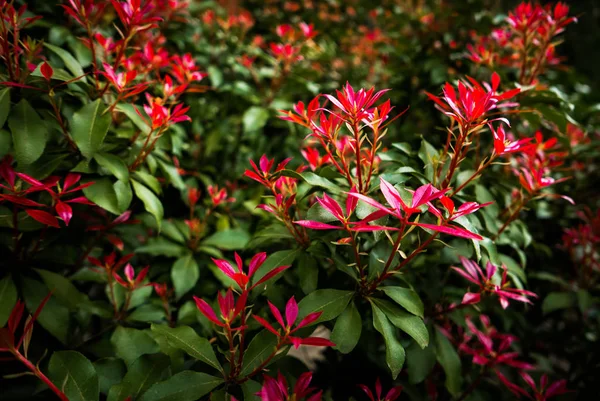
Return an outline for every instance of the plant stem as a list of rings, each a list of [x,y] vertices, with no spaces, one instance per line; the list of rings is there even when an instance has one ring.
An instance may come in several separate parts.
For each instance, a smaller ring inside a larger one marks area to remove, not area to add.
[[[13,353],[17,359],[25,365],[32,373],[46,384],[50,389],[52,391],[63,401],[69,401],[66,395],[54,385],[51,380],[40,371],[37,367],[26,358],[22,355],[16,350],[14,350]]]

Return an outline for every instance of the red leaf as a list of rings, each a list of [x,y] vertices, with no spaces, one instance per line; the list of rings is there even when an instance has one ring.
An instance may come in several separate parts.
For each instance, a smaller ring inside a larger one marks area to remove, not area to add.
[[[59,223],[56,217],[47,212],[41,210],[31,209],[26,210],[28,215],[37,221],[45,225],[50,226],[57,228],[60,228]]]
[[[47,81],[50,81],[53,75],[53,70],[51,66],[46,62],[44,62],[41,67],[40,70],[42,74]]]
[[[430,224],[420,223],[413,224],[433,231],[437,231],[451,235],[463,238],[479,240],[483,240],[483,237],[477,234],[471,232],[465,229],[460,228],[455,226],[442,226]]]
[[[13,203],[25,206],[41,207],[45,206],[41,204],[23,197],[13,195],[5,194],[0,194],[0,199],[5,199]]]
[[[67,203],[61,202],[60,201],[56,204],[55,208],[57,213],[63,220],[67,226],[68,226],[73,214],[72,208]]]

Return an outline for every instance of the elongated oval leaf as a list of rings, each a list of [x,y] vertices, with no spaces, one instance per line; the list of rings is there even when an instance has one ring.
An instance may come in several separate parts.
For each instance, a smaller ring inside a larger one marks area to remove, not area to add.
[[[111,387],[108,396],[107,401],[123,401],[130,395],[135,399],[146,390],[161,379],[163,373],[169,365],[170,360],[166,355],[158,354],[153,355],[143,355],[134,361],[129,367],[121,383],[116,384]]]
[[[4,327],[17,300],[17,290],[10,276],[5,276],[0,282],[0,327]]]
[[[429,333],[424,323],[422,318],[405,312],[389,301],[374,299],[371,301],[378,306],[385,314],[391,323],[409,335],[423,348],[427,346],[429,342]]]
[[[150,190],[140,183],[134,180],[131,180],[136,195],[144,204],[146,211],[153,215],[156,220],[157,226],[160,231],[163,216],[164,212],[163,206],[159,198]]]
[[[242,377],[249,375],[263,363],[275,350],[278,341],[276,336],[267,330],[264,330],[260,332],[253,338],[244,354],[243,363],[243,367],[240,373]]]
[[[218,370],[222,371],[222,368],[217,358],[211,345],[208,340],[199,336],[192,328],[185,326],[174,328],[164,325],[153,324],[151,327],[152,332],[165,337],[171,346],[182,350],[192,357],[205,363],[213,367]]]
[[[445,386],[452,395],[456,395],[460,392],[462,385],[462,370],[460,358],[455,349],[448,339],[438,330],[435,331],[435,353],[438,361],[444,370],[446,375]]]
[[[116,355],[124,360],[129,365],[142,355],[147,354],[153,354],[159,352],[159,347],[151,336],[148,331],[139,330],[131,328],[126,328],[119,325],[113,333],[110,340],[115,349]]]
[[[423,318],[424,314],[424,307],[422,302],[420,298],[417,293],[413,290],[408,288],[393,286],[386,287],[381,287],[381,290],[389,297],[397,303],[408,311],[422,318]]]
[[[8,116],[10,109],[10,88],[8,87],[0,91],[0,129],[4,124]]]
[[[23,98],[12,110],[8,119],[8,123],[12,136],[16,160],[20,163],[26,164],[30,164],[34,162],[42,155],[47,141],[48,133],[47,126],[30,104]]]
[[[81,153],[88,159],[92,158],[99,150],[109,129],[111,122],[110,112],[105,114],[106,106],[99,98],[93,102],[87,104],[74,114],[71,121],[71,134]]]
[[[220,231],[212,235],[205,240],[201,245],[208,246],[213,246],[220,249],[229,250],[237,250],[244,249],[246,245],[250,239],[250,235],[246,231],[239,229],[234,229],[230,230]]]
[[[106,178],[94,180],[94,184],[83,189],[83,192],[87,199],[93,202],[97,205],[110,212],[117,215],[121,213],[117,196],[113,184],[110,179]]]
[[[79,353],[74,351],[60,351],[54,353],[50,359],[48,370],[49,370],[49,377],[56,386],[63,391],[70,401],[97,401],[99,397],[99,390],[98,377],[95,369],[93,365],[86,357]]]
[[[108,153],[95,153],[94,158],[98,164],[108,170],[112,174],[119,180],[124,181],[129,181],[129,173],[128,168],[123,159],[115,155]]]
[[[196,284],[199,278],[199,268],[192,254],[187,254],[189,255],[183,256],[176,261],[171,269],[171,277],[175,291],[176,298],[178,299],[193,288]]]
[[[60,57],[63,62],[65,66],[75,77],[79,77],[84,75],[84,71],[80,64],[70,53],[59,47],[48,43],[44,43],[45,48],[46,47]]]
[[[139,399],[141,401],[195,401],[223,383],[223,379],[206,374],[192,371],[183,371],[162,382],[157,383],[148,389]]]
[[[302,299],[298,305],[299,309],[299,317],[304,317],[310,313],[317,312],[322,312],[321,316],[313,324],[334,319],[342,313],[354,295],[353,291],[338,290],[332,289],[322,289],[313,292]]]
[[[362,320],[360,315],[353,302],[351,302],[337,319],[331,335],[331,341],[336,344],[336,349],[345,354],[351,352],[359,341],[362,329]]]
[[[377,307],[374,303],[371,303],[373,314],[373,327],[383,336],[386,347],[386,362],[391,372],[393,379],[396,379],[402,368],[405,358],[405,351],[399,341],[396,337],[394,328],[382,310]]]

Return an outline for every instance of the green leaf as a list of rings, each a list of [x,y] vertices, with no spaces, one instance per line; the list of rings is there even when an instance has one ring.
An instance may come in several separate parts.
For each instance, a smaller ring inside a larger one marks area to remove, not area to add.
[[[252,373],[256,369],[275,351],[278,340],[276,336],[267,330],[264,330],[260,332],[253,338],[244,354],[243,365],[240,376],[244,377]]]
[[[162,382],[156,383],[145,392],[139,399],[141,401],[196,401],[209,392],[218,386],[223,383],[223,379],[206,374],[193,371],[183,371]]]
[[[301,253],[299,256],[299,260],[297,269],[297,273],[300,287],[304,293],[304,294],[308,294],[314,291],[318,288],[318,281],[319,269],[316,261],[313,257],[306,253]]]
[[[280,266],[289,266],[293,263],[296,258],[302,251],[299,249],[292,250],[287,250],[279,251],[275,252],[268,256],[264,263],[258,269],[253,276],[252,280],[253,284],[257,282],[274,269]],[[277,276],[268,280],[265,284],[268,283],[277,278]]]
[[[155,355],[143,355],[134,361],[129,367],[127,372],[121,383],[112,386],[109,392],[107,401],[123,401],[126,397],[131,396],[135,399],[150,387],[161,379],[163,372],[169,367],[170,359],[165,355],[157,354]]]
[[[192,328],[185,326],[175,328],[171,328],[165,325],[152,324],[151,328],[152,332],[166,337],[170,345],[185,352],[192,357],[205,363],[222,372],[222,368],[217,358],[211,345],[208,340],[199,336]]]
[[[159,181],[154,176],[143,171],[136,171],[134,174],[136,179],[144,184],[148,187],[155,193],[158,195],[160,195],[162,191]]]
[[[11,111],[8,121],[8,125],[12,134],[15,157],[18,162],[24,164],[30,164],[34,162],[43,154],[48,135],[48,130],[46,125],[30,104],[23,98]]]
[[[353,291],[338,290],[332,289],[320,289],[304,297],[298,305],[299,311],[299,317],[302,318],[313,312],[322,312],[321,316],[314,322],[311,325],[321,322],[334,319],[342,313],[354,295]]]
[[[17,301],[17,289],[9,275],[0,280],[0,327],[4,327],[9,317],[11,312],[15,305]]]
[[[171,269],[171,277],[175,291],[176,297],[178,299],[193,288],[196,284],[199,278],[199,267],[191,253],[176,260]]]
[[[391,323],[409,335],[418,343],[421,348],[425,348],[429,343],[429,333],[424,323],[422,318],[405,312],[389,301],[376,299],[372,299],[372,302],[376,304],[385,314]]]
[[[83,193],[88,199],[104,209],[114,214],[118,215],[122,214],[115,189],[111,180],[107,178],[102,178],[94,181],[94,184],[83,189]]]
[[[433,344],[427,347],[422,349],[415,343],[406,349],[407,356],[406,359],[408,376],[410,384],[415,384],[420,383],[428,377],[436,364],[436,357]]]
[[[61,343],[66,344],[68,340],[69,328],[70,324],[69,317],[69,309],[53,297],[51,297],[42,310],[36,322],[38,323],[46,330],[60,341]],[[32,313],[35,311],[49,291],[45,285],[38,281],[27,278],[24,278],[22,287],[23,295],[28,310]]]
[[[126,372],[126,366],[120,359],[111,357],[109,358],[103,358],[97,361],[93,364],[98,375],[99,383],[99,389],[102,394],[107,394],[112,386],[116,384],[121,383]]]
[[[232,229],[230,230],[220,231],[210,236],[203,241],[202,246],[213,246],[220,249],[227,250],[239,250],[244,249],[246,245],[250,239],[250,235],[245,231],[241,229]]]
[[[129,172],[127,166],[121,157],[109,153],[105,153],[95,153],[94,158],[98,164],[108,170],[112,174],[119,180],[127,182],[129,179]]]
[[[60,57],[66,67],[75,77],[79,77],[84,75],[83,69],[79,63],[70,53],[59,47],[48,43],[44,43],[45,48],[46,47]]]
[[[269,118],[269,111],[263,107],[253,106],[246,110],[242,118],[243,122],[243,128],[245,133],[257,131],[263,128],[266,124]]]
[[[87,301],[87,296],[81,293],[73,284],[69,279],[56,273],[41,269],[33,269],[39,274],[46,285],[53,293],[54,296],[66,305],[73,310],[81,307],[81,304]]]
[[[558,310],[567,309],[576,306],[576,299],[573,293],[565,292],[550,292],[545,298],[542,304],[542,311],[544,315],[551,313]]]
[[[100,148],[108,131],[112,121],[110,113],[105,113],[106,107],[102,100],[98,99],[93,102],[87,104],[78,111],[73,114],[71,121],[71,135],[84,157],[91,159]]]
[[[249,380],[241,384],[243,395],[243,401],[261,401],[260,397],[255,394],[261,390],[261,384],[253,380]]]
[[[485,238],[481,241],[479,241],[480,245],[485,249],[489,259],[492,263],[493,264],[497,266],[500,266],[502,262],[501,261],[499,257],[495,243],[490,239],[489,238]]]
[[[112,335],[110,340],[114,347],[116,355],[124,360],[129,365],[142,355],[147,354],[153,354],[159,352],[159,347],[148,332],[140,330],[118,326]]]
[[[373,327],[383,336],[386,347],[386,362],[391,372],[393,380],[396,379],[401,370],[405,360],[405,351],[404,349],[396,337],[394,328],[382,310],[381,310],[373,303],[371,303],[373,314]]]
[[[133,198],[133,193],[129,181],[124,181],[118,180],[113,184],[114,192],[116,196],[117,202],[117,207],[119,211],[119,214],[125,212],[129,207]]]
[[[342,353],[346,354],[352,351],[359,341],[362,329],[362,320],[360,315],[353,302],[350,302],[342,314],[337,319],[331,335],[331,341],[336,344],[336,349]]]
[[[86,357],[79,353],[74,351],[60,351],[54,353],[50,359],[48,369],[49,373],[49,377],[56,386],[63,391],[70,401],[97,401],[99,398],[99,390],[98,377],[95,369],[93,365]]]
[[[339,194],[344,192],[344,190],[329,180],[311,172],[307,172],[302,174],[301,173],[302,178],[310,185],[314,187],[319,187],[328,190],[330,193]]]
[[[452,395],[456,395],[461,391],[463,377],[462,372],[462,367],[460,358],[454,347],[446,337],[438,330],[436,330],[435,337],[435,351],[436,357],[443,369],[446,375],[445,386]]]
[[[133,123],[137,128],[145,134],[147,134],[150,132],[151,128],[143,118],[137,113],[134,104],[122,103],[116,106],[114,110],[124,113]],[[144,110],[139,110],[141,114],[147,117]]]
[[[2,158],[9,153],[10,150],[12,146],[12,139],[11,134],[7,131],[3,129],[0,129],[0,158]]]
[[[8,87],[0,91],[0,128],[4,126],[10,110],[10,88]]]
[[[405,309],[413,314],[418,316],[422,318],[424,317],[424,307],[422,302],[419,296],[414,290],[407,288],[395,286],[388,286],[379,288],[389,297]]]
[[[151,238],[146,245],[136,248],[136,253],[144,253],[156,256],[178,257],[182,254],[186,252],[186,248],[182,245],[176,244],[164,238],[161,237],[157,238]]]
[[[164,212],[163,206],[160,200],[154,193],[144,186],[135,180],[131,180],[136,196],[141,199],[144,204],[146,211],[147,211],[154,216],[159,230],[160,232],[160,229]]]

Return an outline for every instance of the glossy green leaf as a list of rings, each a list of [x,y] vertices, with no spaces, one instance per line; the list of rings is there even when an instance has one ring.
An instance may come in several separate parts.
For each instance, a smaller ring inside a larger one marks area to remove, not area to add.
[[[145,134],[149,133],[151,129],[150,125],[138,114],[136,110],[134,105],[125,103],[121,103],[116,106],[114,110],[124,113],[133,123],[137,128]],[[143,109],[139,107],[139,111],[145,118],[149,118],[148,117]]]
[[[244,249],[246,245],[250,239],[250,235],[245,231],[241,229],[230,229],[232,230],[219,231],[205,239],[202,243],[202,245],[207,246],[213,246],[220,249],[229,250],[239,250]]]
[[[193,288],[196,284],[199,278],[199,267],[191,253],[187,255],[183,256],[176,260],[171,269],[171,277],[175,291],[176,298],[178,299]]]
[[[275,351],[278,340],[276,336],[267,330],[264,330],[260,332],[253,338],[244,354],[243,365],[240,375],[243,377],[248,375],[253,372]]]
[[[385,294],[397,303],[408,311],[422,318],[424,317],[424,307],[422,302],[419,296],[414,290],[407,288],[395,286],[385,286],[380,288]]]
[[[196,401],[209,392],[218,386],[223,383],[223,379],[203,373],[192,371],[183,371],[164,381],[155,384],[146,391],[142,395],[139,399],[141,401]]]
[[[253,106],[246,110],[243,116],[242,120],[243,122],[244,132],[252,132],[257,131],[263,128],[266,124],[269,118],[269,111],[263,107]]]
[[[12,310],[15,305],[17,301],[17,290],[9,274],[0,281],[0,327],[4,327]]]
[[[351,352],[355,347],[360,339],[362,328],[362,320],[360,315],[353,302],[350,302],[342,314],[337,319],[331,335],[331,341],[336,344],[335,350],[336,349],[344,354]]]
[[[385,314],[391,323],[409,335],[423,348],[427,346],[429,342],[429,333],[422,318],[405,312],[392,303],[388,301],[376,299],[372,299],[372,302],[378,306]]]
[[[12,138],[10,132],[7,131],[3,129],[0,129],[0,158],[2,158],[8,154],[12,146]]]
[[[113,333],[110,340],[114,347],[116,355],[124,360],[129,365],[142,355],[149,354],[153,354],[159,352],[158,346],[150,334],[146,331],[118,326]]]
[[[36,324],[39,324],[62,343],[66,345],[68,341],[70,322],[69,314],[69,309],[66,307],[54,297],[51,297],[45,305],[37,319]],[[50,291],[45,285],[38,281],[27,278],[24,278],[22,287],[23,295],[27,308],[32,313],[35,311],[42,301]]]
[[[544,299],[542,305],[542,311],[544,315],[551,313],[558,310],[567,309],[575,306],[577,301],[575,295],[569,292],[550,292]]]
[[[152,332],[158,335],[166,337],[170,345],[174,347],[182,350],[192,357],[205,363],[213,367],[218,370],[222,371],[222,368],[217,358],[211,345],[208,340],[199,336],[192,328],[185,326],[174,328],[164,325],[153,324],[151,327]]]
[[[252,279],[252,284],[257,282],[274,269],[280,266],[291,266],[294,261],[302,251],[298,249],[288,250],[278,251],[273,253],[269,255],[265,261],[255,273]],[[278,275],[273,278],[269,279],[265,284],[270,283],[276,280],[279,275]]]
[[[406,349],[406,359],[407,371],[409,378],[409,382],[412,384],[422,383],[430,374],[436,364],[435,348],[432,343],[427,347],[423,348],[419,347],[415,342],[411,346]]]
[[[70,308],[72,309],[76,309],[80,307],[82,303],[87,301],[87,296],[81,293],[68,278],[56,273],[41,269],[33,269],[39,274],[46,285],[53,293],[54,296]]]
[[[112,121],[110,113],[105,113],[106,107],[102,100],[98,99],[93,102],[87,104],[73,114],[71,121],[71,134],[73,139],[81,152],[87,159],[91,159],[100,149],[110,126]]]
[[[44,43],[44,46],[59,56],[65,65],[65,66],[75,77],[79,77],[84,75],[84,71],[80,64],[70,53],[63,49],[57,46],[48,43]]]
[[[88,199],[104,209],[116,215],[121,215],[121,210],[115,189],[115,188],[111,180],[107,178],[103,178],[99,179],[95,179],[93,185],[83,189],[83,192],[87,199]]]
[[[391,372],[393,380],[395,380],[402,369],[405,359],[405,351],[396,336],[394,327],[390,322],[383,311],[377,307],[374,303],[371,303],[373,314],[373,326],[384,338],[386,349],[386,362]]]
[[[129,367],[121,383],[116,384],[111,387],[108,396],[107,401],[123,401],[130,395],[135,399],[152,385],[160,381],[164,372],[169,366],[170,360],[166,355],[158,354],[153,355],[143,355],[134,361]]]
[[[164,211],[163,206],[159,198],[151,191],[143,185],[135,180],[131,180],[132,185],[136,195],[144,204],[146,211],[153,215],[156,221],[159,230],[160,230],[162,219],[164,215]]]
[[[70,401],[97,401],[99,398],[99,388],[98,377],[94,366],[86,357],[79,353],[74,351],[60,351],[54,353],[50,359],[48,369],[49,373],[49,377],[56,386],[63,391]]]
[[[446,375],[445,386],[452,395],[457,395],[461,390],[463,378],[461,360],[456,350],[449,340],[438,330],[435,331],[435,353],[438,361],[442,367]]]
[[[110,357],[100,359],[93,363],[95,369],[98,375],[99,385],[99,391],[104,394],[108,394],[112,386],[116,384],[121,383],[127,370],[123,361],[117,358]]]
[[[316,321],[312,323],[313,325],[317,323],[334,319],[342,313],[354,295],[353,291],[338,290],[332,289],[321,289],[316,291],[315,291],[303,298],[298,305],[300,318],[307,316],[309,313],[322,312],[321,316]]]
[[[10,108],[10,88],[8,87],[0,91],[0,128],[2,128],[6,121],[9,114]]]
[[[152,190],[155,194],[160,195],[162,191],[160,184],[157,178],[150,174],[143,171],[137,171],[133,174],[137,180],[145,185]]]
[[[129,172],[127,166],[121,157],[108,153],[99,152],[101,153],[95,153],[94,158],[99,165],[106,169],[119,180],[124,181],[129,181]]]
[[[41,156],[44,151],[48,137],[48,130],[46,124],[40,117],[32,106],[23,98],[11,111],[8,119],[8,123],[12,136],[12,140],[16,159],[19,163],[30,164],[36,161]]]

